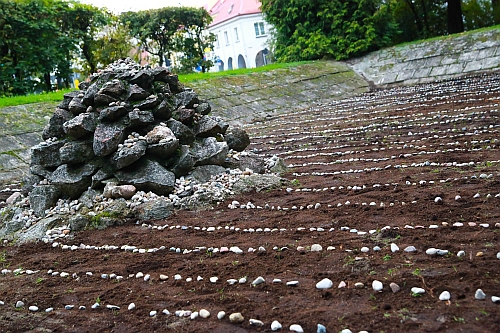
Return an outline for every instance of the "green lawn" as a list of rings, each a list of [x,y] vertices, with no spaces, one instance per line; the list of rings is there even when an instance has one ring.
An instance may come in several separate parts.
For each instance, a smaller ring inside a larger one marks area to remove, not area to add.
[[[3,107],[20,105],[36,103],[45,102],[57,102],[63,100],[63,95],[72,90],[66,89],[67,90],[62,90],[54,92],[38,94],[33,94],[24,96],[20,96],[6,97],[0,98],[0,107]]]
[[[208,80],[219,77],[241,75],[246,75],[258,72],[271,71],[276,69],[293,67],[299,65],[304,64],[309,62],[297,62],[293,63],[277,63],[255,68],[238,69],[219,72],[180,74],[179,79],[182,83],[187,82],[191,82],[201,80]],[[62,101],[64,94],[71,90],[61,90],[61,91],[23,96],[6,97],[0,98],[0,107],[12,106],[44,102],[55,102]]]

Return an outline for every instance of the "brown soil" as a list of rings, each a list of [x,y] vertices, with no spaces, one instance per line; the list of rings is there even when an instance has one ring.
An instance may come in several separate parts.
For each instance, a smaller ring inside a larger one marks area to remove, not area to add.
[[[254,139],[250,148],[264,155],[280,154],[288,164],[319,163],[294,167],[284,176],[291,181],[292,192],[281,190],[241,195],[207,211],[180,211],[164,221],[147,221],[152,225],[170,225],[160,231],[133,223],[98,231],[79,232],[66,245],[132,245],[145,249],[166,246],[165,250],[143,254],[114,250],[65,250],[42,243],[17,246],[5,243],[0,249],[0,268],[39,270],[36,274],[0,275],[0,328],[1,332],[270,332],[271,321],[278,320],[286,333],[291,324],[300,324],[306,332],[316,332],[316,323],[322,323],[330,333],[348,328],[354,332],[500,332],[500,305],[491,302],[491,296],[500,296],[499,228],[494,225],[500,222],[499,173],[498,112],[500,73],[411,87],[387,89],[281,116],[247,127]],[[185,254],[169,251],[170,247],[192,250],[200,246],[210,247],[239,246],[245,253],[209,253],[205,250]],[[212,313],[208,319],[191,319],[161,314],[162,309],[197,311],[204,308]],[[263,207],[267,204],[275,209],[227,209],[232,200]],[[314,285],[324,278],[332,279],[334,288],[319,291]],[[449,256],[428,255],[424,252],[431,247],[450,250]],[[240,311],[245,318],[242,324],[231,323],[228,315]],[[339,230],[344,226],[362,231],[378,230],[372,235]],[[376,279],[384,284],[383,292],[373,291],[371,282]],[[273,232],[243,232],[251,228],[287,229]],[[229,285],[225,280],[246,277],[248,283]],[[128,277],[138,272],[151,275],[150,281]],[[123,281],[101,278],[101,274],[124,275]],[[411,287],[425,288],[425,294],[417,297],[410,292]],[[486,300],[476,300],[474,296],[478,287],[486,293]],[[449,302],[437,299],[444,289],[452,294]],[[48,269],[71,274],[66,278],[47,274]],[[389,287],[390,282],[396,282],[402,290],[394,294]],[[194,230],[198,227],[223,227],[212,232]],[[265,283],[255,286],[250,283],[259,276],[265,277]],[[256,327],[249,324],[251,318],[261,320],[265,326]],[[323,252],[310,252],[312,244],[322,244]],[[265,247],[266,252],[247,253],[248,248]],[[402,250],[411,245],[416,247],[417,253],[407,253]],[[392,254],[389,246],[394,242],[401,250]],[[17,300],[25,301],[25,308],[14,309]],[[120,306],[120,310],[111,311],[104,307],[109,304]],[[27,309],[33,304],[41,310],[34,314]],[[220,321],[215,316],[222,310],[227,316]],[[90,309],[97,299],[102,306],[98,309]],[[136,304],[136,310],[126,310],[131,301]],[[169,275],[168,281],[160,281],[159,274]],[[461,259],[456,254],[460,249],[467,253]],[[299,281],[297,286],[286,286],[288,281]],[[241,231],[226,230],[225,226],[241,228]],[[441,205],[434,201],[438,195],[444,200]],[[344,288],[336,288],[342,280],[348,285]],[[74,310],[63,309],[68,304],[76,305]],[[415,165],[426,161],[440,165]],[[366,254],[359,250],[364,246],[371,248]],[[181,274],[182,280],[174,281],[174,274]],[[159,311],[155,317],[148,316],[151,310]],[[351,187],[364,185],[364,189],[355,191]],[[351,169],[359,172],[333,174]],[[381,246],[381,252],[372,251],[373,246]],[[208,280],[213,276],[219,277],[215,284]],[[451,226],[457,222],[465,223],[463,227]],[[365,285],[361,288],[354,287],[357,281]],[[306,206],[321,203],[317,209]],[[281,279],[283,283],[272,283],[275,278]],[[323,233],[309,228],[324,228]],[[473,160],[474,165],[460,165]],[[480,179],[480,174],[494,176]],[[43,312],[53,306],[54,312]]]

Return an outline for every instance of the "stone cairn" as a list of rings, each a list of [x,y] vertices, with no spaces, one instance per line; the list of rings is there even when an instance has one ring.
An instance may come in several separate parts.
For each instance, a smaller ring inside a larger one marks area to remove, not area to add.
[[[25,192],[29,192],[30,207],[37,216],[43,216],[46,209],[53,207],[59,198],[76,199],[90,188],[99,189],[105,188],[109,196],[130,198],[136,190],[150,191],[160,195],[168,195],[173,191],[176,179],[186,175],[198,166],[211,165],[227,167],[226,158],[229,150],[242,151],[251,143],[244,130],[237,128],[228,131],[229,125],[222,118],[209,116],[212,107],[205,101],[200,100],[194,91],[183,86],[176,76],[163,67],[142,67],[128,58],[113,63],[99,73],[93,74],[90,81],[80,84],[80,91],[68,92],[53,114],[42,135],[44,141],[32,148],[30,174],[26,182]]]

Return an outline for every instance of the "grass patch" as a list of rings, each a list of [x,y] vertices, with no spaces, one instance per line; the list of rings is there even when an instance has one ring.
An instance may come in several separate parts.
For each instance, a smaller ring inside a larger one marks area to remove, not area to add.
[[[254,73],[265,72],[274,70],[279,69],[285,69],[308,63],[311,61],[301,61],[303,62],[281,63],[275,63],[255,68],[247,68],[241,69],[227,70],[219,72],[196,73],[182,74],[178,75],[179,81],[183,83],[187,82],[191,82],[216,78],[221,77],[233,76],[242,75],[248,75]]]
[[[23,96],[19,96],[5,97],[0,98],[0,107],[4,107],[22,105],[35,103],[48,102],[59,102],[63,100],[63,96],[74,89],[64,89],[66,90],[61,90],[53,92],[37,94],[32,94]]]

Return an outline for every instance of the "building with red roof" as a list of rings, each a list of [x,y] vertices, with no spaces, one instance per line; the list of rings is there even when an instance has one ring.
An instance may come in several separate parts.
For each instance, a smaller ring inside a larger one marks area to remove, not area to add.
[[[208,10],[213,20],[208,30],[216,35],[217,39],[211,52],[210,57],[215,61],[215,65],[212,70],[218,71],[242,68],[250,68],[263,66],[269,62],[268,51],[268,47],[269,31],[271,26],[266,23],[260,8],[260,1],[254,0],[217,0]]]

